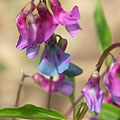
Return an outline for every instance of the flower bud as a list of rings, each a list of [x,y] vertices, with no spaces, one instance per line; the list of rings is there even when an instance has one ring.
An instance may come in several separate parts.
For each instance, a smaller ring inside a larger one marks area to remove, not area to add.
[[[62,38],[60,38],[58,42],[58,45],[64,52],[67,46],[67,40]]]
[[[100,89],[99,84],[100,76],[98,72],[99,71],[94,71],[88,81],[85,87],[81,92],[82,92],[82,95],[83,93],[87,102],[87,104],[90,110],[95,113],[96,116],[101,110],[103,98],[104,96],[104,92]]]

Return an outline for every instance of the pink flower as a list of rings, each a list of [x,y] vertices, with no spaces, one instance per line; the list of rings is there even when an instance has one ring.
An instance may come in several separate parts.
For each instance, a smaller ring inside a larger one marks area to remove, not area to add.
[[[31,15],[33,14],[30,14],[30,8],[31,4],[29,2],[21,11],[18,15],[16,21],[16,25],[17,23],[18,30],[20,34],[18,42],[16,47],[21,50],[24,50],[22,49],[30,47],[29,41],[33,41],[31,40],[29,40],[33,38],[34,40],[37,33],[36,32],[37,26],[35,25],[35,21],[33,16]],[[26,21],[28,15],[29,13],[30,15],[28,21],[30,28],[30,32],[29,34],[29,30],[27,26]],[[32,7],[34,8],[32,10],[36,9],[35,8],[35,6],[34,3]],[[31,35],[30,33],[32,32],[35,33]]]
[[[47,42],[48,40],[51,36],[56,28],[58,24],[55,22],[54,18],[48,10],[48,9],[41,4],[39,3],[37,7],[38,12],[39,14],[34,15],[32,14],[30,8],[31,10],[31,3],[28,3],[21,11],[17,17],[16,23],[17,23],[18,30],[20,34],[20,36],[16,47],[21,50],[25,49],[25,48],[27,49],[26,54],[29,58],[34,58],[36,57],[38,53],[40,48],[40,44],[43,42]],[[35,5],[33,3],[32,8],[33,11],[35,9]],[[28,21],[28,25],[27,27],[27,23]]]
[[[37,27],[38,29],[37,40],[39,44],[40,42],[40,45],[43,41],[47,42],[45,41],[49,41],[48,40],[51,36],[55,30],[58,25],[55,21],[54,17],[52,16],[48,9],[41,4],[39,3],[37,7],[37,8],[39,15],[40,16],[36,16]]]
[[[107,89],[111,94],[112,96],[112,100],[113,100],[115,104],[120,105],[120,75],[119,77],[120,73],[120,57],[119,57],[115,60],[116,61],[112,63],[108,69],[104,77],[104,82]]]
[[[78,30],[81,30],[81,28],[78,23],[78,21],[80,18],[80,16],[79,11],[77,6],[75,6],[71,12],[68,12],[64,11],[62,7],[61,6],[60,2],[57,0],[50,0],[50,2],[51,8],[55,18],[58,23],[59,24],[64,25],[66,29],[72,37],[76,36],[78,34]]]
[[[51,96],[54,92],[58,92],[58,91],[62,93],[63,94],[68,96],[72,94],[73,90],[73,86],[74,84],[73,83],[69,81],[65,81],[65,75],[63,74],[59,74],[59,76],[58,80],[52,82],[54,83],[52,83]],[[49,88],[50,80],[46,78],[42,75],[38,73],[36,73],[36,75],[35,73],[33,77],[34,79],[39,85],[43,87],[43,88],[47,93],[49,90]]]

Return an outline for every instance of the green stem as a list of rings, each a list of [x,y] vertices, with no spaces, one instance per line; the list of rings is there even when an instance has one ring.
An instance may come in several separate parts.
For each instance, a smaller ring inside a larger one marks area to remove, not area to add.
[[[53,77],[50,77],[49,87],[48,96],[48,100],[47,109],[50,109],[51,97],[51,93],[53,80]]]
[[[43,0],[43,1],[45,5],[46,7],[47,5],[46,0]]]
[[[72,112],[76,105],[84,96],[85,95],[81,95],[73,105],[72,103],[72,105],[64,115],[67,119],[68,117]]]
[[[97,64],[96,65],[96,70],[99,72],[101,68],[105,58],[106,58],[110,51],[117,47],[120,47],[120,43],[116,43],[114,44],[113,44],[105,50],[99,59]]]
[[[88,108],[87,104],[86,104],[80,115],[77,120],[82,120],[88,110]]]

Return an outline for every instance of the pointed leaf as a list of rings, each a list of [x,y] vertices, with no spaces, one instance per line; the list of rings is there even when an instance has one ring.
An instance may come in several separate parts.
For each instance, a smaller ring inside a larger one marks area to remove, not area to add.
[[[103,104],[102,106],[102,110],[101,111],[98,115],[97,117],[101,120],[101,119],[104,120],[120,120],[120,108],[116,107],[115,105],[109,104]]]
[[[109,47],[112,43],[111,39],[112,39],[110,30],[108,25],[104,16],[104,13],[101,5],[100,0],[97,0],[97,5],[94,15],[94,19],[96,30],[97,35],[98,39],[98,45],[100,49],[100,51],[102,54],[104,50]],[[108,59],[106,59],[106,64],[108,64]]]
[[[79,75],[82,74],[83,70],[79,67],[76,65],[72,63],[70,63],[69,68],[63,73],[67,76],[70,77],[74,77]]]
[[[44,108],[33,106],[35,105],[28,104],[24,106],[19,108],[8,108],[0,109],[0,117],[13,118],[22,118],[26,119],[39,120],[66,120],[61,114],[53,110],[48,110]]]

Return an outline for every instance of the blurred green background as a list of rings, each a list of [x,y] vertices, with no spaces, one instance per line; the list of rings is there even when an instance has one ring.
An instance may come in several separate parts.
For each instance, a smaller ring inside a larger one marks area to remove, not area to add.
[[[25,51],[21,51],[16,49],[16,45],[18,38],[19,34],[17,30],[16,23],[16,16],[28,1],[29,0],[0,0],[0,16],[1,14],[0,21],[0,108],[6,107],[10,107],[14,106],[17,91],[21,76],[21,69],[27,74],[32,74],[38,71],[38,66],[40,59],[39,57],[33,60],[26,58]],[[100,55],[96,40],[96,35],[93,14],[94,16],[94,12],[96,5],[96,0],[61,0],[60,2],[65,10],[68,11],[72,10],[73,6],[78,5],[80,12],[81,18],[79,23],[83,30],[79,31],[79,35],[77,37],[73,38],[68,34],[63,26],[59,26],[55,32],[59,34],[68,39],[69,43],[67,48],[67,52],[71,54],[72,58],[72,62],[73,62],[80,66],[84,71],[84,73],[78,77],[76,77],[76,83],[75,81],[76,88],[75,95],[75,99],[77,99],[81,93],[80,92],[84,87],[85,83],[87,80],[91,72],[94,68]],[[101,0],[102,5],[106,19],[110,28],[112,35],[112,42],[119,42],[120,40],[120,0]],[[40,106],[46,107],[47,99],[47,94],[37,85],[30,79],[26,79],[23,87],[20,102],[20,106],[29,103]],[[66,111],[71,104],[68,97],[64,96],[59,93],[55,93],[52,98],[52,102],[51,107],[62,113]],[[116,51],[120,50],[120,49],[116,49],[114,52],[116,55]],[[103,69],[104,71],[104,66]]]

